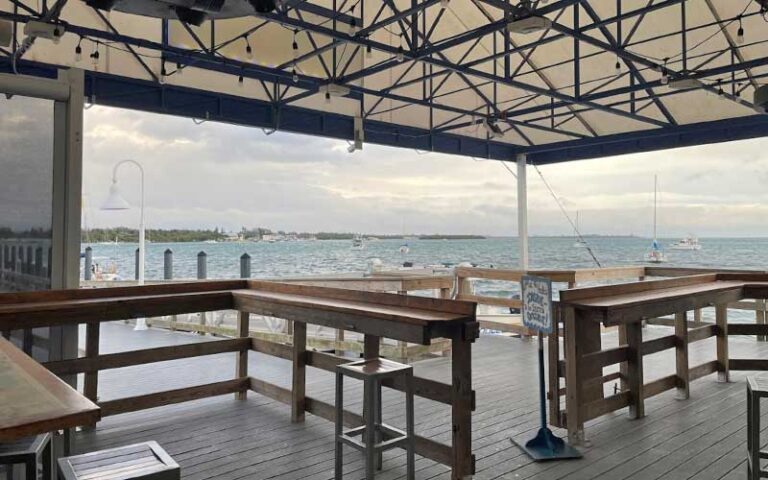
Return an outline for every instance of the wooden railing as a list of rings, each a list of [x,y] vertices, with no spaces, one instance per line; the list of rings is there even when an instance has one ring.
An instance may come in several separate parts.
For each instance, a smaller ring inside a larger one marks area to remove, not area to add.
[[[415,440],[417,454],[452,467],[454,480],[474,472],[474,457],[471,450],[471,414],[475,404],[475,394],[471,387],[471,344],[478,335],[473,304],[437,299],[254,281],[235,280],[103,289],[70,290],[0,295],[0,331],[7,332],[45,327],[86,324],[85,355],[79,358],[44,363],[48,369],[62,377],[84,373],[83,394],[102,407],[102,417],[227,394],[234,394],[242,400],[250,390],[290,405],[293,421],[303,421],[304,411],[331,420],[336,419],[333,405],[305,394],[306,366],[333,372],[336,366],[351,360],[331,354],[307,350],[306,324],[313,323],[343,328],[365,334],[365,358],[379,355],[379,338],[384,336],[411,342],[428,343],[434,338],[449,338],[454,356],[452,363],[452,383],[448,384],[420,377],[414,377],[414,395],[451,407],[452,445],[447,445],[419,435]],[[238,309],[237,334],[234,338],[108,354],[100,354],[100,323],[121,319],[221,310]],[[235,376],[230,380],[100,402],[98,396],[99,371],[230,352],[236,355]],[[292,361],[292,385],[290,389],[249,376],[247,354],[251,351]],[[293,324],[292,345],[249,337],[250,314],[265,314],[290,320]],[[362,424],[361,415],[345,410],[344,422],[354,427]],[[404,390],[404,382],[389,380],[383,385],[398,390]],[[416,316],[409,320],[411,310]]]
[[[583,437],[584,422],[629,406],[630,417],[639,418],[645,415],[645,399],[676,388],[679,398],[689,398],[691,381],[716,372],[720,381],[728,381],[730,370],[768,370],[768,359],[730,359],[728,347],[728,335],[768,335],[768,324],[728,323],[728,307],[745,299],[765,300],[768,296],[768,274],[700,274],[665,280],[573,290],[561,292],[562,302],[558,311],[560,319],[559,328],[564,328],[564,358],[554,357],[551,351],[550,388],[549,392],[551,421],[554,425],[568,428],[571,440],[579,442]],[[668,350],[675,350],[675,373],[648,382],[644,380],[643,357]],[[643,319],[674,314],[674,334],[643,341]],[[713,337],[717,338],[714,359],[693,366],[689,364],[689,345]],[[714,305],[716,319],[713,324],[691,325],[688,313]],[[601,324],[618,327],[619,346],[610,348],[601,348]],[[619,380],[621,386],[615,394],[605,396],[604,382]],[[618,365],[618,371],[604,376],[603,368]],[[560,379],[566,379],[564,388]],[[565,409],[561,408],[565,396]]]
[[[573,288],[580,284],[591,282],[604,282],[620,280],[627,281],[634,281],[645,278],[645,266],[628,266],[626,267],[612,267],[597,269],[552,270],[524,270],[466,267],[459,267],[455,268],[456,288],[455,299],[475,302],[479,305],[486,305],[514,309],[520,309],[522,301],[518,298],[510,298],[476,294],[471,280],[487,280],[509,282],[519,291],[522,275],[533,275],[549,278],[552,282],[561,284],[565,288]],[[514,333],[530,337],[533,333],[523,325],[519,316],[501,314],[499,315],[482,315],[478,317],[481,328]]]
[[[51,240],[39,239],[0,239],[0,291],[18,291],[41,290],[50,288],[51,256]]]
[[[424,294],[438,298],[450,298],[454,277],[442,275],[431,276],[421,275],[396,275],[397,271],[391,274],[368,276],[322,276],[273,279],[285,283],[376,292],[398,293],[403,295],[414,294]],[[238,336],[236,321],[231,318],[239,313],[238,312],[195,312],[200,318],[195,320],[176,315],[148,318],[147,322],[150,326],[174,330],[228,337]],[[389,358],[405,362],[431,355],[443,355],[450,351],[450,340],[438,339],[427,345],[420,345],[401,341],[381,344],[381,354]],[[333,338],[308,334],[307,347],[322,350],[340,352],[363,353],[363,338],[357,338],[337,329]],[[252,321],[249,328],[249,336],[273,342],[284,343],[292,343],[293,339],[292,323],[286,321],[281,331],[266,331],[255,327]],[[97,288],[135,286],[136,281],[100,281],[91,280],[80,282],[83,288]],[[154,280],[146,283],[154,285],[184,283],[184,280]],[[221,323],[212,321],[215,316],[220,318],[225,317],[230,321]]]

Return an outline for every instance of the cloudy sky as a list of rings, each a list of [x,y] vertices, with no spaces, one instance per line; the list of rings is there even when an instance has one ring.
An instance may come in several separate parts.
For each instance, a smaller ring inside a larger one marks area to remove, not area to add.
[[[348,154],[346,142],[281,133],[266,136],[261,130],[214,123],[195,124],[191,120],[96,106],[86,111],[84,188],[85,222],[89,226],[137,225],[137,211],[111,212],[98,210],[108,192],[114,162],[128,157],[142,162],[146,172],[147,225],[153,228],[223,228],[237,231],[241,226],[303,231],[348,231],[374,233],[462,233],[516,236],[516,179],[498,162],[366,145],[363,151]],[[579,210],[582,233],[650,235],[652,227],[653,174],[659,174],[659,236],[680,236],[690,232],[702,236],[768,236],[768,138],[742,142],[577,162],[540,168],[571,215]],[[568,234],[572,230],[534,169],[529,170],[530,233],[542,235]],[[138,206],[138,172],[126,164],[118,175],[127,199]]]

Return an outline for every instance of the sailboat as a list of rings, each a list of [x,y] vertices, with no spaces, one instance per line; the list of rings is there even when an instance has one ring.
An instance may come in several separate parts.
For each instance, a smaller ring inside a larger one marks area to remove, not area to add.
[[[587,243],[582,237],[580,233],[579,220],[579,212],[577,209],[576,213],[575,226],[574,235],[575,239],[574,246],[576,248],[587,248]]]
[[[655,174],[654,179],[654,193],[653,226],[653,238],[650,251],[646,254],[645,258],[646,262],[653,263],[663,263],[667,261],[666,257],[657,239],[657,177]]]

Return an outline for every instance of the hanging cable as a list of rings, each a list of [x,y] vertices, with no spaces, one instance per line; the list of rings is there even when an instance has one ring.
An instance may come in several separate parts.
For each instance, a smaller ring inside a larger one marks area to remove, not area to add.
[[[534,164],[533,166],[547,189],[564,215],[576,234],[578,240],[584,244],[588,252],[598,267],[598,268],[602,268],[602,266],[591,247],[582,236],[577,227],[566,211],[559,198],[555,193],[537,166]]]

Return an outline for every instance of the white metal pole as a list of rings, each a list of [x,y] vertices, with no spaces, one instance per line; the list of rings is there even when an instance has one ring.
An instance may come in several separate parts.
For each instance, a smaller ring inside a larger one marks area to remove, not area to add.
[[[529,265],[528,260],[528,224],[527,219],[528,215],[527,208],[527,185],[526,172],[527,156],[524,154],[517,154],[517,194],[518,216],[519,264],[520,270],[528,270]]]
[[[125,163],[129,163],[134,165],[139,169],[140,175],[140,211],[139,234],[139,262],[138,285],[145,285],[145,249],[146,245],[145,236],[145,179],[143,167],[136,161],[128,159],[118,162],[115,166],[113,172],[113,182],[116,182],[118,168]],[[147,326],[145,318],[137,318],[134,330],[147,330]]]

